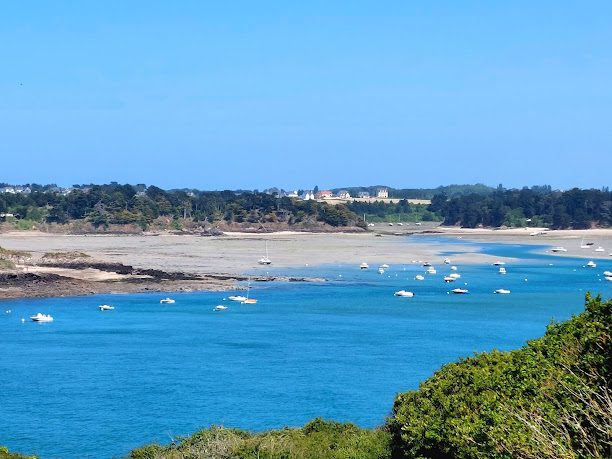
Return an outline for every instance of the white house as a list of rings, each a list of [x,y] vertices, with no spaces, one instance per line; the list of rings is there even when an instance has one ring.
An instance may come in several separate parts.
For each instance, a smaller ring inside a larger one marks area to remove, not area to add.
[[[312,190],[308,190],[308,191],[303,192],[301,196],[300,196],[302,200],[314,200],[315,198],[314,193]]]
[[[379,188],[377,191],[377,198],[385,199],[388,198],[388,190],[385,188]]]
[[[361,198],[369,199],[370,197],[370,193],[366,191],[362,191],[358,193],[358,197]]]
[[[350,193],[346,190],[342,190],[338,192],[338,198],[343,199],[350,199]]]

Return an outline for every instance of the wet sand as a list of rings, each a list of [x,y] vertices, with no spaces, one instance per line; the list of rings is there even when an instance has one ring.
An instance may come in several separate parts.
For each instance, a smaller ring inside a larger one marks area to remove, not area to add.
[[[443,262],[442,250],[459,252],[452,260],[453,264],[478,263],[491,263],[499,258],[473,252],[472,248],[452,243],[452,238],[491,242],[536,244],[565,247],[567,251],[556,256],[575,256],[587,259],[608,258],[612,248],[612,230],[562,231],[549,231],[534,228],[505,230],[445,228],[439,227],[390,227],[381,225],[365,233],[300,233],[286,232],[263,234],[227,233],[221,236],[205,237],[193,235],[62,235],[37,232],[13,232],[0,235],[0,245],[6,249],[28,251],[33,256],[27,262],[17,266],[15,273],[31,275],[25,278],[0,281],[0,298],[27,296],[55,296],[109,292],[212,290],[224,290],[235,289],[244,276],[257,276],[259,280],[309,280],[305,279],[273,278],[266,273],[272,269],[277,273],[284,268],[333,264],[358,265],[364,261],[374,267],[380,264],[406,264],[428,261],[435,265]],[[82,252],[90,256],[91,263],[114,264],[131,268],[117,270],[95,267],[56,263],[51,266],[41,259],[46,252]],[[429,235],[433,232],[451,238],[451,242],[440,244],[427,243],[418,234],[423,232]],[[270,266],[258,265],[258,260],[267,253],[274,264]],[[160,270],[154,277],[139,274],[139,270]],[[179,273],[183,276],[163,278],[159,273]],[[580,249],[581,241],[594,243],[590,249]],[[601,245],[606,252],[594,252]],[[30,286],[39,285],[38,290]]]

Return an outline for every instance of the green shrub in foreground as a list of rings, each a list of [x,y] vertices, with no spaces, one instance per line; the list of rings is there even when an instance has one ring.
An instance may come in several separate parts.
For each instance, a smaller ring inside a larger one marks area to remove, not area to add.
[[[400,394],[395,400],[393,415],[388,424],[393,436],[393,456],[399,458],[568,458],[612,458],[612,401],[610,385],[612,350],[611,343],[612,301],[603,302],[600,297],[592,299],[587,295],[586,311],[564,323],[550,325],[544,337],[529,342],[527,346],[517,351],[484,353],[443,367],[415,391]]]
[[[273,430],[258,434],[252,434],[244,431],[219,427],[211,427],[184,439],[179,444],[170,446],[150,445],[133,451],[129,457],[133,459],[230,459],[381,459],[390,457],[389,436],[385,431],[361,429],[352,424],[327,421],[317,418],[301,428],[289,428]]]

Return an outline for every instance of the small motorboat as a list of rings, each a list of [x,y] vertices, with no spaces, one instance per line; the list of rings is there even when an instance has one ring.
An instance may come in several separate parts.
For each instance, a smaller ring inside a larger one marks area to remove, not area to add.
[[[550,251],[554,253],[567,252],[567,249],[561,246],[556,246],[558,247],[553,247]]]
[[[257,303],[257,299],[251,298],[246,298],[245,300],[240,303],[243,304],[255,304]]]
[[[454,279],[458,279],[462,277],[461,276],[459,273],[452,273],[447,277],[450,277]]]
[[[612,281],[612,276],[605,276],[605,279],[608,281]]]
[[[31,316],[30,317],[31,320],[37,322],[51,322],[55,319],[49,314],[43,314],[39,312],[35,315]]]
[[[505,267],[501,266],[503,267],[499,267],[498,273],[503,275],[507,274],[507,272],[505,268]]]
[[[595,262],[591,260],[590,261],[586,263],[586,266],[590,268],[596,268],[597,266]]]
[[[450,264],[451,262],[452,261],[448,258],[445,258],[444,260],[444,264]]]
[[[168,297],[160,300],[160,304],[174,304],[175,302],[175,300]]]
[[[457,279],[456,278],[452,276],[445,276],[444,278],[444,282],[448,283],[453,282]]]
[[[414,293],[409,291],[403,290],[401,290],[394,293],[394,296],[401,297],[413,297],[414,295]]]
[[[612,277],[612,271],[605,271],[604,270],[603,275],[606,277]]]
[[[379,266],[379,269],[388,269],[390,266],[387,264],[383,264]]]
[[[606,250],[602,247],[600,246],[598,247],[593,251],[598,252],[603,252]]]
[[[454,265],[450,267],[451,271],[457,271],[457,266],[454,266]]]
[[[216,311],[221,311],[226,310],[229,308],[226,306],[222,305],[218,305],[216,306],[215,306],[213,310]]]
[[[422,265],[423,267],[427,267],[431,266],[431,263],[426,261],[426,263],[425,261]]]
[[[497,261],[492,264],[495,266],[502,266],[506,264],[505,262],[501,261]]]
[[[385,270],[381,267],[379,269],[378,267],[378,271],[380,274],[384,274]]]
[[[113,310],[115,309],[114,306],[109,305],[105,304],[101,305],[97,307],[102,311],[109,310]]]
[[[466,289],[458,288],[451,290],[452,293],[457,294],[467,294],[470,292]]]
[[[359,267],[362,270],[368,269],[369,267],[369,265],[368,264],[364,262],[365,263],[361,263]]]
[[[233,301],[242,302],[244,301],[248,298],[244,296],[235,295],[227,297],[229,298],[227,299]]]
[[[415,278],[415,280],[417,280],[421,281],[425,279],[426,278],[422,275],[416,275]]]
[[[498,289],[493,292],[496,294],[510,294],[511,292],[510,290],[504,289]]]
[[[432,266],[431,266],[426,270],[427,274],[435,274],[437,273],[436,269]]]

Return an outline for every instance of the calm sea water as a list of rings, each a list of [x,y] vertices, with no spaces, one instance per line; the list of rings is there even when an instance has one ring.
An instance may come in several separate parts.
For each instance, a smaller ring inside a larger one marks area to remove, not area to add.
[[[442,365],[483,350],[520,348],[529,339],[541,336],[552,319],[561,321],[582,310],[585,291],[601,292],[605,298],[612,296],[612,282],[603,281],[603,270],[612,270],[612,260],[599,261],[596,269],[583,267],[586,261],[534,254],[535,246],[463,243],[496,256],[514,256],[520,261],[506,265],[509,274],[502,276],[490,265],[458,266],[462,279],[451,285],[441,282],[449,267],[437,264],[438,274],[420,282],[413,279],[425,269],[410,263],[393,266],[382,275],[374,269],[360,271],[354,266],[327,266],[289,270],[295,274],[323,276],[330,280],[321,284],[288,283],[258,284],[251,290],[259,304],[246,306],[222,300],[226,293],[199,293],[171,294],[177,304],[159,305],[162,294],[108,295],[54,299],[7,301],[0,302],[0,445],[46,458],[123,457],[132,448],[154,441],[165,443],[209,425],[220,424],[254,430],[299,425],[317,416],[352,422],[367,427],[383,424],[396,393],[414,388]],[[36,324],[26,319],[38,311],[54,315],[54,323]],[[416,292],[415,298],[395,298],[392,292],[404,288]],[[466,284],[470,295],[451,295],[448,290]],[[103,303],[113,304],[117,310],[101,312],[96,307]],[[512,295],[493,295],[496,288],[512,289]],[[213,313],[214,305],[227,303],[229,310]],[[443,239],[427,238],[428,243],[445,243]]]

